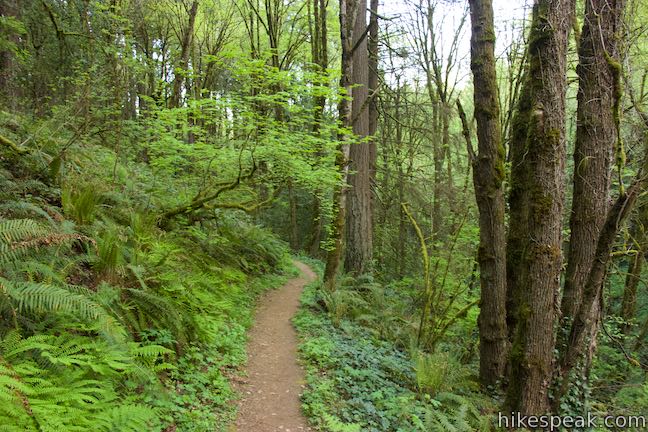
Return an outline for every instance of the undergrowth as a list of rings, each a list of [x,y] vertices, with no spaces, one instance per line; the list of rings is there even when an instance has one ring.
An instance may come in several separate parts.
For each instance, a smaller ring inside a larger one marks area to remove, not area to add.
[[[323,431],[338,432],[371,431],[490,431],[493,405],[470,384],[470,370],[447,353],[428,354],[412,350],[404,350],[391,340],[381,337],[381,331],[366,324],[373,322],[360,314],[346,313],[342,315],[326,307],[326,292],[319,281],[307,286],[302,297],[302,306],[294,321],[301,338],[300,357],[306,369],[307,387],[302,398],[304,412]]]
[[[161,186],[149,166],[118,157],[112,150],[87,142],[69,149],[65,163],[56,162],[56,172],[52,173],[53,151],[42,142],[27,155],[0,155],[0,431],[222,431],[234,415],[233,392],[227,377],[244,362],[245,331],[251,323],[251,311],[259,292],[281,285],[290,266],[286,245],[242,215],[215,211],[211,217],[198,222],[185,219],[161,230],[156,219],[169,193],[150,193]],[[173,177],[164,179],[167,190],[178,187]],[[106,175],[105,166],[115,167]]]

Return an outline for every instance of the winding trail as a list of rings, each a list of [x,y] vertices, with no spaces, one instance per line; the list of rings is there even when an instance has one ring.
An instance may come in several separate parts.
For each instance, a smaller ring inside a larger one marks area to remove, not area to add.
[[[282,288],[268,292],[261,300],[257,309],[255,323],[249,334],[247,374],[247,379],[237,385],[237,390],[243,395],[239,403],[239,414],[233,430],[239,432],[289,432],[312,431],[300,409],[300,395],[303,387],[304,375],[296,360],[298,340],[296,333],[290,321],[298,309],[300,295],[304,286],[316,278],[314,272],[305,264],[295,261],[295,265],[301,270],[301,276],[287,282]]]

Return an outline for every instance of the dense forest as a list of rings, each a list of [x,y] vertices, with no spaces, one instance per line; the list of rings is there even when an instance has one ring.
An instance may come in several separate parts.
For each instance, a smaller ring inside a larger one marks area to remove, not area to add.
[[[645,430],[648,413],[648,153],[648,2],[637,0],[0,0],[0,431],[285,431],[312,430],[337,432],[404,431],[579,430]],[[290,392],[303,423],[278,420],[284,407],[245,408],[258,368],[300,388]],[[279,296],[264,319],[281,321],[272,308],[284,308],[292,326],[277,327],[279,333],[296,332],[298,340],[252,331],[257,304],[265,305],[276,288],[302,297],[297,313]],[[302,366],[288,368],[257,347],[270,345]],[[256,411],[254,425],[240,419],[247,408]],[[284,366],[299,376],[280,375]]]

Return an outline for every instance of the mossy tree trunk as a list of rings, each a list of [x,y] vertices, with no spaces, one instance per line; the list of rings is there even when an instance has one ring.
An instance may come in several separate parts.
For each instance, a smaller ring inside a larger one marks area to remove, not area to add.
[[[479,321],[480,347],[480,380],[485,387],[494,386],[503,378],[506,364],[508,345],[506,322],[506,243],[504,186],[503,188],[505,154],[502,141],[494,49],[495,37],[492,0],[470,0],[472,30],[471,41],[471,67],[474,78],[474,102],[477,125],[478,153],[472,162],[474,187],[479,214],[480,240],[478,259],[480,271],[481,297]]]
[[[574,318],[560,366],[561,383],[554,396],[559,399],[567,393],[571,380],[571,372],[585,360],[583,370],[587,373],[588,366],[587,362],[591,361],[591,357],[587,357],[589,347],[597,335],[600,318],[599,307],[603,287],[607,274],[607,269],[612,249],[620,227],[633,207],[639,195],[645,187],[646,178],[636,179],[627,191],[621,193],[607,214],[606,220],[598,239],[596,251],[591,269],[584,286],[582,302]]]
[[[379,40],[378,29],[378,0],[370,0],[369,38],[368,43],[368,86],[369,92],[368,111],[368,132],[371,139],[369,143],[370,159],[370,180],[372,191],[375,186],[376,176],[377,154],[377,149],[375,135],[378,128],[379,115],[377,99],[379,88],[378,63],[379,59],[378,44]],[[373,192],[372,194],[372,211],[373,209]]]
[[[616,99],[614,71],[607,62],[606,56],[617,56],[617,40],[621,16],[619,10],[611,6],[610,2],[602,0],[586,1],[584,23],[580,39],[578,73],[579,83],[576,139],[574,157],[573,201],[570,218],[570,243],[562,304],[562,314],[564,319],[573,319],[582,301],[583,290],[596,250],[596,244],[607,213],[611,176],[612,155],[617,141],[614,114],[614,107]],[[623,2],[616,1],[617,7]]]
[[[574,156],[574,171],[573,200],[570,218],[571,233],[562,304],[562,326],[559,336],[558,348],[561,354],[563,384],[555,400],[556,408],[566,389],[565,385],[572,379],[568,376],[577,363],[581,365],[577,372],[582,380],[587,380],[596,342],[601,316],[601,298],[606,269],[598,270],[602,258],[607,264],[608,256],[596,256],[612,246],[601,245],[602,238],[615,238],[617,228],[616,224],[605,229],[614,229],[613,233],[603,233],[608,215],[612,160],[615,149],[621,151],[617,128],[620,72],[613,64],[619,54],[618,43],[620,39],[624,1],[591,0],[586,2],[584,23],[579,41],[579,63],[577,67],[579,82],[576,138]],[[569,346],[575,343],[584,346]],[[580,398],[584,399],[586,395],[581,393]]]
[[[565,115],[567,52],[568,38],[574,6],[574,0],[535,0],[528,46],[528,61],[524,86],[518,106],[511,145],[513,169],[511,177],[512,187],[510,204],[512,211],[510,238],[516,247],[508,257],[513,259],[507,269],[515,283],[510,287],[516,306],[514,311],[516,324],[510,358],[510,380],[507,390],[506,405],[509,409],[529,414],[542,414],[549,410],[549,388],[553,372],[554,329],[558,313],[562,256],[561,249],[565,170]]]

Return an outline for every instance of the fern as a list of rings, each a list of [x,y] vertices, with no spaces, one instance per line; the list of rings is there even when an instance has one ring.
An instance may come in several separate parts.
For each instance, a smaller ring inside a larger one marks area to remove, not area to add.
[[[487,416],[483,416],[475,405],[473,401],[466,397],[458,394],[446,392],[441,392],[435,397],[439,409],[429,409],[426,415],[426,422],[429,430],[442,430],[462,432],[468,430],[473,430],[478,431],[485,430],[489,430],[489,422],[483,419]]]
[[[13,299],[17,303],[19,310],[32,310],[36,312],[42,312],[49,311],[54,312],[58,311],[75,313],[89,319],[96,319],[100,313],[100,307],[81,295],[72,293],[64,289],[55,286],[29,282],[18,282],[0,278],[0,287],[4,293]]]
[[[54,312],[61,312],[73,314],[87,320],[97,322],[100,329],[112,337],[119,339],[123,338],[124,330],[100,305],[81,294],[71,292],[67,289],[56,286],[30,282],[11,281],[0,277],[0,292],[9,298],[19,311],[28,311],[37,313]]]
[[[137,404],[127,404],[129,405],[115,406],[103,412],[94,419],[94,424],[101,429],[108,431],[112,431],[139,432],[145,430],[150,430],[151,423],[155,421],[157,414],[151,407]]]
[[[134,343],[127,345],[109,345],[71,334],[64,334],[60,336],[40,335],[22,339],[17,331],[11,331],[0,342],[0,424],[15,426],[19,430],[61,431],[72,432],[94,429],[108,431],[117,430],[122,431],[149,430],[152,425],[158,422],[158,414],[155,410],[127,400],[120,401],[115,385],[123,375],[138,375],[144,368],[135,360],[132,351],[140,351],[140,357],[146,357],[153,362],[168,351],[161,347],[142,347]]]
[[[129,309],[140,314],[140,319],[137,328],[140,331],[148,327],[149,324],[154,323],[164,328],[170,329],[178,336],[184,336],[183,323],[183,318],[178,312],[178,304],[174,305],[170,300],[164,297],[143,289],[128,288],[125,290],[129,299],[128,304],[130,304]]]
[[[56,231],[54,228],[48,228],[32,219],[0,219],[0,264],[14,262],[40,248],[69,242],[73,240],[79,240],[94,243],[92,239],[77,233],[68,233]]]
[[[55,217],[58,221],[62,219],[61,214],[50,208],[47,209],[54,215],[54,217],[47,211],[35,204],[25,201],[17,201],[13,200],[0,204],[0,214],[9,215],[14,218],[18,217],[35,216],[40,217],[48,221],[49,225],[55,225]]]
[[[96,186],[88,185],[78,190],[73,190],[67,189],[62,192],[62,202],[65,213],[71,216],[78,224],[83,225],[89,224],[94,221],[96,212],[98,207],[102,202],[103,198],[97,191]]]
[[[8,220],[0,220],[0,240],[7,244],[14,242],[30,237],[35,237],[40,235],[44,235],[47,231],[42,225],[31,219],[12,219]]]

